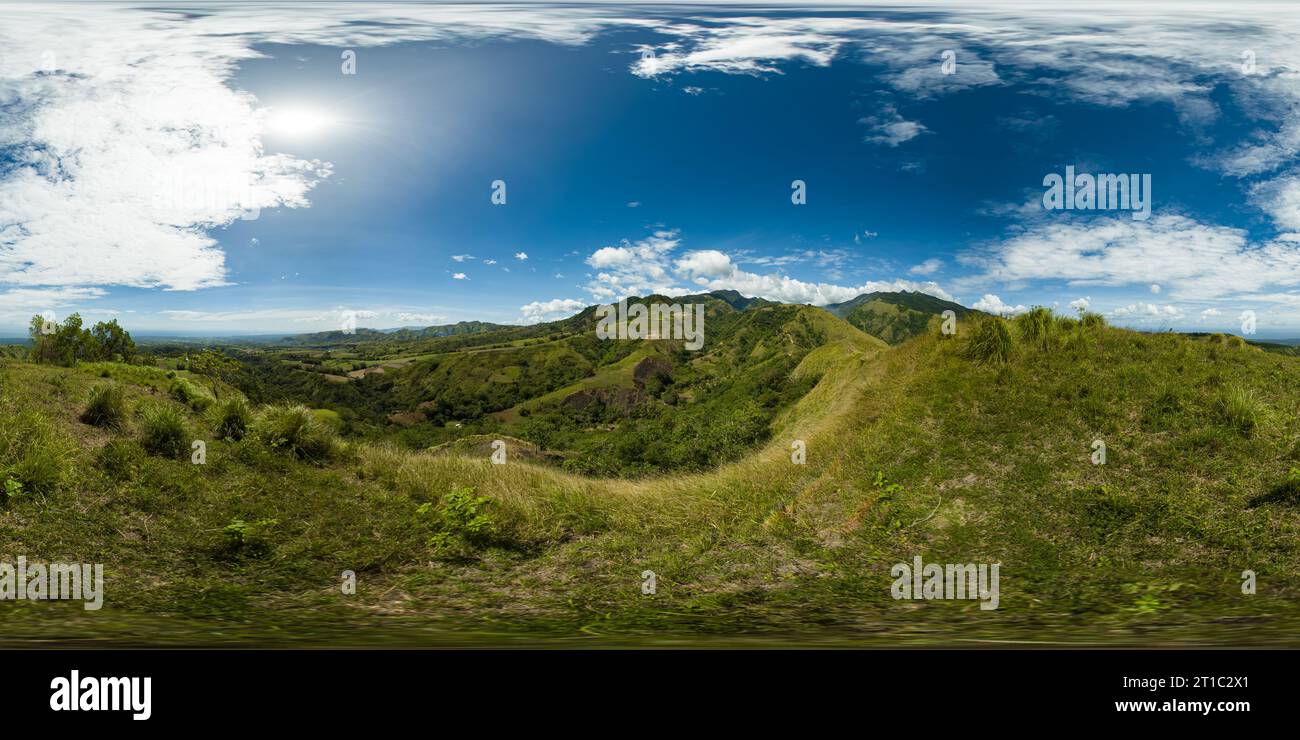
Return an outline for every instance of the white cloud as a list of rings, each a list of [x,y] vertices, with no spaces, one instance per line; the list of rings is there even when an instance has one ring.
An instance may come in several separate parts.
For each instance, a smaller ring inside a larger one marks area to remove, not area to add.
[[[971,308],[991,314],[1006,316],[1018,315],[1029,310],[1023,305],[1012,306],[1005,303],[999,296],[992,294],[985,294]]]
[[[524,261],[528,259],[528,255],[524,252],[517,252],[514,256],[516,260]]]
[[[399,312],[395,315],[399,323],[406,324],[414,324],[426,326],[444,323],[448,321],[446,316],[430,313],[421,313]]]
[[[1132,304],[1114,309],[1111,313],[1112,317],[1128,319],[1138,323],[1142,323],[1159,320],[1164,321],[1181,319],[1185,316],[1182,310],[1172,305],[1159,305],[1142,302]]]
[[[456,280],[467,280],[469,279],[465,273],[461,272],[457,272],[452,275],[452,278]]]
[[[1039,222],[1001,243],[962,256],[963,262],[983,269],[980,274],[955,281],[959,289],[994,283],[1018,283],[1031,280],[1061,280],[1070,285],[1130,286],[1147,284],[1154,277],[1172,298],[1192,300],[1214,300],[1269,288],[1300,286],[1300,250],[1282,241],[1252,244],[1243,230],[1203,223],[1179,215],[1163,215],[1141,222],[1123,218],[1092,218]]]
[[[930,258],[921,263],[910,268],[909,273],[920,275],[931,275],[940,270],[944,265],[943,261],[937,258]]]
[[[1086,312],[1089,308],[1091,304],[1091,297],[1083,297],[1072,301],[1067,304],[1070,309],[1080,313]]]
[[[1158,284],[1150,284],[1150,292],[1153,294],[1159,294],[1161,291],[1161,286]]]
[[[918,122],[906,120],[898,112],[892,104],[885,104],[878,114],[864,117],[859,120],[860,124],[868,125],[874,133],[865,137],[865,141],[896,147],[927,131],[926,127]]]
[[[461,254],[457,255],[452,255],[452,259],[458,263],[463,262],[474,259],[474,256],[469,254]]]
[[[746,295],[786,302],[822,305],[846,301],[863,293],[882,291],[921,291],[950,301],[953,297],[933,281],[885,280],[868,281],[856,286],[802,280],[778,273],[762,275],[740,269],[730,255],[718,250],[693,250],[674,260],[673,253],[682,243],[676,231],[662,230],[638,242],[624,241],[620,246],[599,248],[587,260],[587,264],[600,270],[586,287],[598,300],[615,300],[621,297],[654,293],[671,296],[695,292],[730,289]],[[806,251],[792,257],[824,266],[839,266],[842,257],[836,252]],[[758,258],[776,265],[789,264],[785,258]]]
[[[520,307],[520,323],[532,324],[566,318],[586,308],[586,304],[581,301],[570,299],[555,299],[550,301],[540,302],[533,302]]]

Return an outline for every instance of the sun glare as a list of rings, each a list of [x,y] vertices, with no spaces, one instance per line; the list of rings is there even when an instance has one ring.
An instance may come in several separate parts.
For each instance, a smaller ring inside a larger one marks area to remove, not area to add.
[[[286,136],[303,137],[315,135],[328,128],[333,123],[333,119],[327,114],[318,110],[307,108],[288,108],[281,110],[273,110],[268,119],[269,130],[274,133]]]

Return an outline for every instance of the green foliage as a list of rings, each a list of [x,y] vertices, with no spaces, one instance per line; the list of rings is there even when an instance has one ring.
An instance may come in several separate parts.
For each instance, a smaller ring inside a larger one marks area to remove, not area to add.
[[[240,518],[234,518],[221,529],[226,551],[230,553],[237,553],[256,557],[266,554],[271,548],[269,536],[279,521],[275,518],[265,518],[250,522]]]
[[[434,529],[427,541],[437,555],[445,557],[468,557],[475,551],[489,544],[497,530],[497,523],[485,510],[492,502],[486,497],[476,497],[471,487],[454,487],[435,504],[425,503],[416,508],[417,517]]]
[[[291,455],[299,459],[325,461],[341,456],[344,446],[333,430],[325,423],[318,419],[311,409],[301,405],[282,404],[265,407],[258,414],[252,427],[252,433],[259,440],[271,448]]]
[[[1100,314],[1086,311],[1081,314],[1080,323],[1082,327],[1091,329],[1105,327],[1106,323],[1105,318]]]
[[[94,388],[91,393],[87,407],[81,417],[82,421],[92,425],[116,429],[124,427],[127,415],[125,396],[122,387],[114,383],[108,383]]]
[[[1017,317],[1015,323],[1022,341],[1026,344],[1045,351],[1050,348],[1052,339],[1056,328],[1056,322],[1050,309],[1039,306]]]
[[[11,495],[27,492],[36,493],[49,493],[60,489],[71,480],[75,463],[74,444],[41,413],[33,411],[23,411],[6,419],[0,426],[0,480],[5,481],[6,492]],[[19,485],[15,487],[7,481],[13,481]]]
[[[1225,424],[1244,434],[1250,435],[1262,422],[1267,412],[1266,406],[1251,389],[1241,386],[1233,386],[1224,390],[1218,400],[1218,409],[1220,417]]]
[[[141,411],[140,442],[143,448],[150,454],[168,458],[177,459],[185,456],[190,448],[190,435],[187,424],[181,414],[169,404],[150,404]]]
[[[96,454],[95,458],[97,467],[115,480],[131,480],[138,476],[141,470],[146,463],[146,452],[138,442],[128,439],[114,439],[105,444]]]
[[[33,316],[29,326],[29,336],[32,341],[31,356],[33,360],[70,366],[78,362],[109,361],[129,362],[136,353],[136,347],[128,332],[115,321],[97,323],[91,330],[83,328],[82,318],[77,312],[66,317],[62,325],[47,321],[40,315]]]
[[[196,411],[203,411],[212,405],[214,399],[204,393],[186,379],[177,377],[170,386],[169,393],[174,399]]]
[[[214,397],[219,400],[221,396],[220,391],[220,382],[229,380],[241,370],[241,364],[222,353],[212,349],[206,349],[201,352],[189,358],[189,370],[196,374],[209,378]]]
[[[215,433],[218,439],[238,440],[243,438],[249,425],[252,421],[252,413],[246,401],[240,396],[232,396],[215,404],[213,408]]]
[[[980,320],[971,330],[966,344],[962,351],[964,358],[983,364],[1005,364],[1011,360],[1015,352],[1015,342],[1005,320],[995,317]]]

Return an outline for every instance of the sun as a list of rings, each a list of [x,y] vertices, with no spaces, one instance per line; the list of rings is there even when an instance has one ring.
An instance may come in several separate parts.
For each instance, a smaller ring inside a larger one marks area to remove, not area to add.
[[[334,122],[333,118],[327,113],[316,109],[301,107],[280,109],[272,109],[267,121],[269,130],[280,135],[296,137],[307,137],[315,135],[329,128]]]

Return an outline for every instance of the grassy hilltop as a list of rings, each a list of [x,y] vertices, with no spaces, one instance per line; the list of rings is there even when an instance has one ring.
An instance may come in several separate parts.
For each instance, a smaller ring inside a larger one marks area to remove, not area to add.
[[[1300,375],[1294,358],[1263,352],[1234,338],[1141,334],[1037,311],[1012,321],[965,314],[952,338],[931,327],[893,348],[825,311],[809,307],[735,306],[721,300],[702,356],[672,365],[684,392],[667,416],[724,413],[778,367],[785,376],[756,436],[741,438],[710,466],[657,476],[620,468],[617,477],[548,459],[523,424],[575,395],[638,387],[627,371],[648,357],[676,358],[673,342],[616,342],[580,377],[493,402],[485,428],[507,443],[508,462],[497,465],[470,434],[432,451],[364,433],[360,422],[285,404],[263,406],[231,384],[175,369],[107,362],[62,367],[0,360],[0,472],[9,493],[0,504],[0,550],[10,559],[105,563],[106,607],[89,613],[76,603],[7,603],[0,611],[0,640],[158,644],[491,644],[622,645],[1059,643],[1132,645],[1293,643],[1299,625]],[[928,562],[1001,563],[1001,608],[982,612],[975,601],[895,601],[889,567],[918,555]],[[406,362],[412,388],[464,352],[542,338],[546,353],[576,351],[553,325],[507,341],[488,333],[445,337],[462,349]],[[705,440],[699,429],[640,425],[637,418],[564,443],[637,447],[675,444],[655,432]],[[1258,594],[1242,594],[1241,572],[1257,572]],[[660,389],[628,408],[668,406]],[[191,464],[191,440],[206,442],[206,464]],[[356,572],[356,594],[341,593],[342,571]],[[806,465],[790,461],[795,439],[806,443]],[[1106,444],[1106,464],[1091,463],[1094,439]],[[642,594],[642,572],[656,573],[656,594]]]

